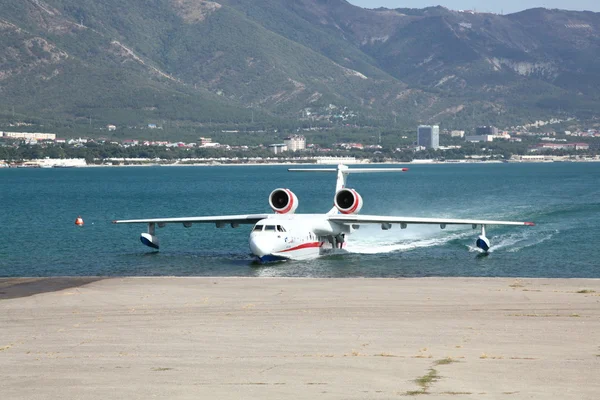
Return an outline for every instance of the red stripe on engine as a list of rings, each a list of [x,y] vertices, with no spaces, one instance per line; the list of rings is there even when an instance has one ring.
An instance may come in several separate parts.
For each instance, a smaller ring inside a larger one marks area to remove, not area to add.
[[[342,214],[353,214],[357,209],[360,202],[358,199],[358,195],[356,191],[353,189],[349,189],[353,194],[355,201],[353,205],[350,209],[346,210],[340,210]]]
[[[289,249],[283,250],[282,249],[281,253],[286,252],[298,250],[308,248],[320,247],[322,243],[318,242],[312,242],[310,243],[306,243]]]
[[[292,192],[288,189],[284,189],[288,196],[289,200],[288,206],[284,209],[283,210],[277,211],[277,213],[282,214],[286,214],[292,210],[294,202],[294,200]]]

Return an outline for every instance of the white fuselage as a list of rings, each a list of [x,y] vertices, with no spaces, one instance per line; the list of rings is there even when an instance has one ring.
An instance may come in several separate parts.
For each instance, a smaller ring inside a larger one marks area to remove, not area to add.
[[[342,249],[345,244],[345,236],[354,230],[351,226],[333,223],[327,220],[323,215],[313,214],[296,215],[292,214],[282,215],[275,214],[256,223],[250,235],[249,244],[252,253],[261,261],[265,262],[291,259],[292,260],[302,260],[314,258],[330,253],[337,249]]]

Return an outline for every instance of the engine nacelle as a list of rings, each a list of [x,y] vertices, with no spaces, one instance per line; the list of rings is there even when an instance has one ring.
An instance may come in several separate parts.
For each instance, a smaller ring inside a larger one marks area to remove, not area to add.
[[[282,214],[287,214],[294,213],[298,206],[298,199],[294,193],[291,190],[287,189],[278,188],[271,192],[269,199],[269,204],[272,209],[275,213]]]
[[[363,205],[363,201],[361,197],[358,192],[353,189],[343,188],[336,193],[334,200],[334,204],[337,209],[343,214],[353,214],[358,213],[361,209]]]

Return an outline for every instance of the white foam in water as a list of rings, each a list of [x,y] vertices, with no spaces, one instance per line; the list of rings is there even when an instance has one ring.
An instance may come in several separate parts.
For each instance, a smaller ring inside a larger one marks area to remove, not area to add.
[[[510,247],[517,243],[521,241],[525,238],[525,234],[515,233],[510,233],[512,234],[502,235],[493,239],[492,245],[489,252],[491,252]]]
[[[525,248],[537,245],[550,239],[556,234],[560,231],[556,230],[553,232],[548,234],[542,235],[538,235],[534,237],[529,238],[529,240],[525,240],[521,243],[518,243],[521,245],[514,248],[507,250],[509,252],[516,252]]]
[[[555,234],[559,232],[558,230],[552,231],[551,233],[545,232],[541,234],[538,232],[534,232],[527,230],[523,230],[523,231],[501,235],[496,237],[490,236],[492,243],[489,253],[504,249],[508,252],[517,252],[525,248],[539,244],[552,238]],[[483,250],[471,245],[467,245],[470,252],[483,252]]]
[[[469,252],[473,252],[484,253],[484,250],[481,249],[475,246],[467,245]]]
[[[307,278],[315,278],[323,275],[318,267],[308,261],[300,262],[289,261],[287,262],[276,263],[275,266],[265,266],[260,268],[257,272],[257,277],[270,277],[301,276]]]
[[[264,267],[259,270],[257,276],[262,277],[275,277],[280,276],[282,275],[281,271],[276,268],[270,267]]]
[[[398,251],[405,251],[419,248],[441,246],[453,240],[464,238],[474,234],[471,230],[452,231],[452,230],[441,231],[439,227],[427,226],[414,227],[404,230],[376,231],[373,229],[367,229],[351,236],[347,246],[349,252],[361,254],[367,254],[388,253]]]
[[[436,247],[442,246],[454,240],[461,239],[472,239],[472,243],[466,245],[470,252],[485,252],[474,245],[479,232],[473,230],[456,228],[453,232],[450,228],[440,232],[439,227],[427,226],[420,226],[405,230],[385,231],[370,229],[366,229],[351,236],[347,248],[349,252],[361,254],[372,254],[411,250],[419,248]],[[535,232],[525,229],[495,236],[491,231],[488,236],[491,240],[492,246],[489,252],[504,250],[511,252],[516,252],[528,247],[537,245],[552,238],[559,231],[545,232]]]

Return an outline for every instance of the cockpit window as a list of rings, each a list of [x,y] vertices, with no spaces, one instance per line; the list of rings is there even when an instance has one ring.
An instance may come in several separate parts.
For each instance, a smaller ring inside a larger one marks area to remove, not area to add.
[[[285,228],[283,226],[279,225],[278,224],[276,230],[279,232],[286,232]]]
[[[277,228],[273,225],[266,225],[264,230],[267,231],[275,231],[276,229]]]
[[[262,231],[264,226],[265,225],[256,224],[253,230],[254,231]]]

